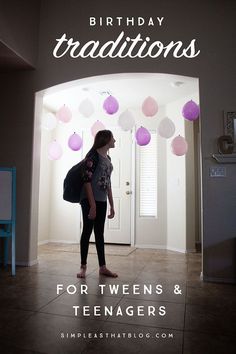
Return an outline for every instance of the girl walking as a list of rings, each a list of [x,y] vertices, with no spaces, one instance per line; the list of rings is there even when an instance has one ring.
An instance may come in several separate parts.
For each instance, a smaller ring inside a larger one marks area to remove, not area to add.
[[[110,271],[106,266],[104,244],[104,229],[107,207],[107,197],[110,205],[110,210],[108,218],[113,219],[115,214],[110,177],[113,167],[110,158],[108,154],[108,150],[115,147],[115,140],[111,131],[109,130],[101,130],[96,134],[93,146],[87,154],[84,161],[83,178],[84,183],[81,193],[80,202],[82,210],[83,220],[83,228],[80,241],[81,261],[81,266],[80,271],[77,275],[78,278],[85,278],[86,272],[87,258],[89,246],[89,240],[93,229],[94,230],[97,254],[98,254],[99,270],[100,274],[111,277],[117,277],[118,275]]]

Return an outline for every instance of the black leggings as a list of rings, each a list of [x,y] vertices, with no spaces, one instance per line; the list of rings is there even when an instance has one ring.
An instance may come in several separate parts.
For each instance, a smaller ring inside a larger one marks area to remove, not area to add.
[[[87,262],[87,258],[89,246],[89,240],[93,229],[94,229],[95,239],[97,252],[98,256],[99,266],[105,265],[104,242],[104,227],[106,215],[107,205],[107,201],[96,201],[96,218],[93,220],[89,219],[88,216],[90,210],[90,206],[87,198],[81,201],[81,205],[83,217],[83,228],[81,236],[80,244],[81,258],[81,264],[86,266]]]

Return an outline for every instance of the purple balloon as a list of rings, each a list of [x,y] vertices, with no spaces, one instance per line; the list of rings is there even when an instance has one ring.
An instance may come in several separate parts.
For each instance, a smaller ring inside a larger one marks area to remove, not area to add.
[[[71,135],[68,141],[68,146],[74,151],[79,151],[82,146],[82,138],[77,134],[75,133]]]
[[[190,121],[194,121],[194,120],[198,119],[200,111],[199,107],[193,100],[189,101],[184,105],[182,110],[182,114],[184,118]]]
[[[150,141],[151,139],[151,135],[147,129],[143,127],[140,127],[136,132],[136,140],[138,145],[143,146],[147,145]]]
[[[106,112],[107,113],[111,115],[117,112],[119,108],[119,104],[115,97],[114,97],[110,95],[110,96],[106,98],[103,104],[103,107]]]

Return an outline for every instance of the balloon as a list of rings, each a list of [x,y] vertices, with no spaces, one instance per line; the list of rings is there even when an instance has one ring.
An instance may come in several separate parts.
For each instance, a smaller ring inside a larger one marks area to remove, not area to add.
[[[42,127],[47,130],[49,131],[53,130],[56,126],[57,122],[56,116],[52,113],[47,113],[45,117],[43,118]]]
[[[71,120],[72,116],[72,114],[69,108],[65,105],[64,105],[57,111],[56,116],[57,117],[59,121],[66,123],[67,123]]]
[[[127,110],[121,114],[118,119],[118,125],[123,129],[121,130],[127,131],[132,129],[135,124],[135,122],[134,118],[132,114],[129,110]]]
[[[196,120],[199,116],[200,111],[199,107],[193,100],[189,101],[184,105],[182,110],[182,114],[184,118],[190,121],[192,121]]]
[[[176,156],[181,156],[187,153],[188,147],[187,140],[186,142],[185,138],[179,135],[180,136],[175,137],[172,141],[171,145],[173,154],[178,155]]]
[[[144,101],[142,105],[142,110],[144,115],[148,117],[153,117],[158,111],[158,107],[157,103],[155,99],[149,96]]]
[[[94,112],[94,108],[93,104],[90,100],[90,99],[87,98],[85,99],[80,103],[79,108],[79,112],[84,116],[87,118],[91,116]]]
[[[175,132],[175,126],[172,120],[167,117],[165,117],[160,123],[158,127],[158,132],[160,136],[167,139],[173,136]]]
[[[117,112],[119,108],[119,104],[115,97],[114,97],[110,95],[110,96],[106,98],[103,104],[103,107],[106,112],[107,113],[111,115]]]
[[[68,141],[68,146],[74,151],[79,151],[82,146],[82,142],[83,144],[82,138],[77,134],[75,133],[71,135]]]
[[[105,128],[105,127],[103,123],[101,121],[97,120],[93,125],[91,128],[91,132],[94,137],[95,137],[98,131],[106,129]]]
[[[56,160],[60,159],[63,153],[61,146],[55,139],[54,141],[49,144],[48,153],[48,158],[51,160]]]
[[[136,136],[135,134],[136,140],[138,145],[142,146],[146,145],[150,142],[151,138],[151,135],[147,129],[143,127],[140,127],[136,132]]]

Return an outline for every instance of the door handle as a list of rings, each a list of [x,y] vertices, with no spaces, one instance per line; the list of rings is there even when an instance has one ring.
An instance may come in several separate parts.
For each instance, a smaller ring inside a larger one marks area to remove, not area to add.
[[[126,191],[127,196],[128,195],[131,195],[132,193],[132,191]]]

